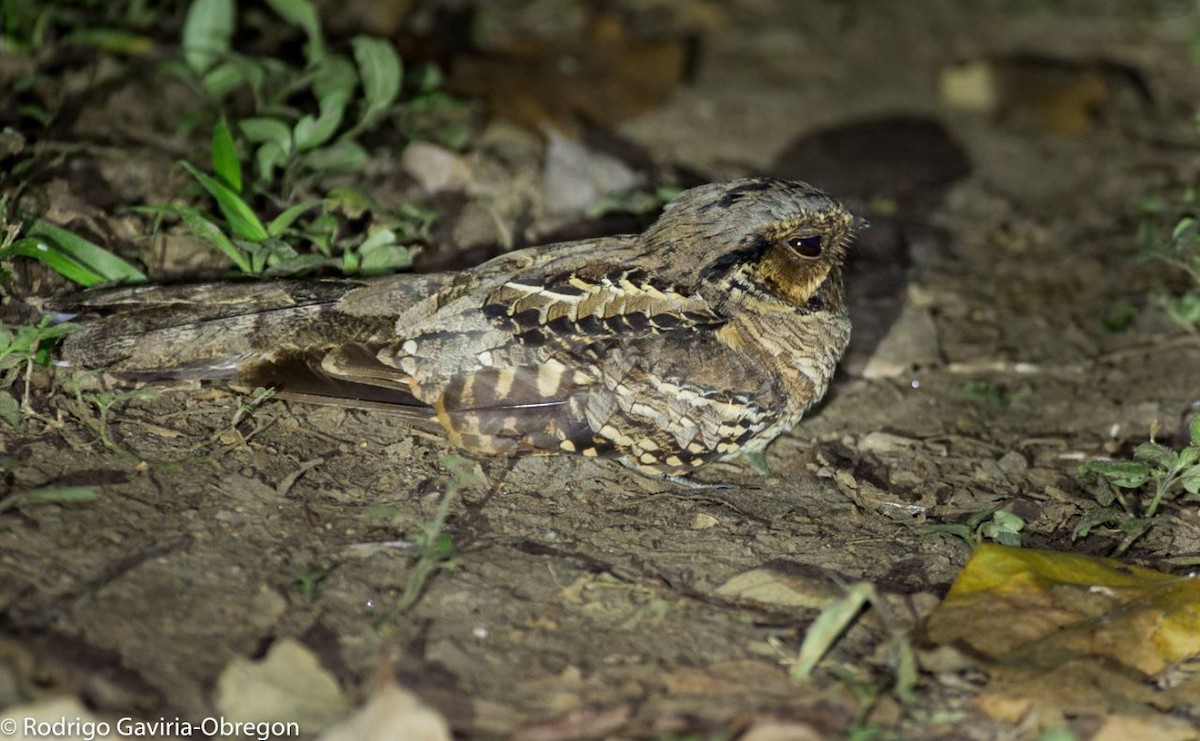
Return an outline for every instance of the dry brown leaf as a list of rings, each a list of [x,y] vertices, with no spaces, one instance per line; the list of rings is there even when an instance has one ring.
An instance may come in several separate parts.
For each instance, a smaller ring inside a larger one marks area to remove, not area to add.
[[[218,681],[216,705],[223,716],[234,722],[298,722],[303,732],[312,733],[324,728],[347,711],[348,705],[337,681],[320,663],[314,654],[305,646],[291,639],[284,639],[274,644],[261,662],[236,657],[222,673]]]
[[[792,608],[823,609],[838,599],[843,591],[829,575],[808,567],[786,562],[772,562],[731,577],[713,591],[715,595],[728,599]]]
[[[391,739],[405,739],[411,741],[449,741],[452,737],[449,725],[442,715],[424,703],[417,696],[401,687],[393,681],[389,681],[373,693],[365,705],[349,717],[329,729],[321,735],[320,741],[387,741]]]
[[[768,684],[786,686],[789,681],[787,674],[779,665],[757,660],[736,660],[692,668],[682,668],[662,675],[661,681],[669,693],[679,695],[724,696],[751,693],[753,688]]]
[[[739,741],[818,741],[826,736],[812,726],[801,722],[789,722],[774,720],[761,720],[756,722],[739,737]]]

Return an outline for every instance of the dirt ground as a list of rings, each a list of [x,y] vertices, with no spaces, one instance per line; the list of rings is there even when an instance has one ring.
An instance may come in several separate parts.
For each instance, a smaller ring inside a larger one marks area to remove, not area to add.
[[[1158,422],[1160,442],[1180,443],[1197,399],[1200,348],[1147,305],[1163,271],[1134,262],[1140,200],[1196,181],[1199,14],[1190,2],[913,1],[902,3],[754,0],[700,21],[692,75],[656,108],[616,124],[612,132],[651,161],[708,180],[763,173],[809,180],[844,198],[871,221],[847,275],[856,336],[826,404],[767,451],[768,476],[740,463],[712,465],[699,476],[734,487],[692,491],[643,478],[613,463],[564,457],[477,461],[486,482],[470,483],[447,468],[445,442],[383,415],[270,401],[238,414],[246,394],[222,389],[175,390],[116,400],[104,415],[64,379],[35,378],[31,414],[18,429],[0,428],[0,454],[19,463],[0,483],[9,496],[48,486],[99,485],[97,500],[73,504],[29,502],[0,515],[0,697],[12,703],[69,695],[101,717],[198,718],[231,712],[226,671],[237,658],[259,659],[289,637],[306,646],[336,680],[349,712],[389,673],[445,717],[462,737],[731,737],[775,719],[803,738],[847,736],[867,728],[896,737],[1028,738],[1037,727],[989,720],[972,701],[982,681],[970,672],[923,671],[916,687],[920,712],[908,712],[892,697],[885,628],[869,615],[849,630],[808,684],[796,685],[782,659],[795,654],[822,601],[842,585],[871,581],[905,625],[918,620],[946,591],[971,551],[961,539],[930,534],[928,528],[999,506],[1024,518],[1023,544],[1106,555],[1120,539],[1110,531],[1073,541],[1072,532],[1094,499],[1075,469],[1083,459],[1129,451]],[[89,146],[64,161],[48,190],[52,207],[100,218],[114,203],[156,200],[182,145],[166,136],[140,150],[135,138],[155,125],[137,85],[123,82],[79,111],[68,132]],[[540,196],[541,140],[496,122],[472,163],[496,172],[470,195],[523,241],[561,226],[513,203]],[[407,548],[369,545],[414,539],[434,517],[446,491],[463,483],[445,525],[454,556],[434,569],[412,609],[395,611],[419,564]],[[1162,569],[1200,550],[1200,517],[1181,506],[1130,551],[1129,560]],[[763,604],[722,587],[744,573],[770,573],[812,599],[808,604]],[[1144,308],[1130,329],[1114,333],[1101,320],[1122,299]],[[370,166],[374,175],[402,167],[395,149]],[[467,227],[442,223],[445,244]],[[497,156],[512,139],[523,156]],[[1197,724],[1200,708],[1175,713]]]

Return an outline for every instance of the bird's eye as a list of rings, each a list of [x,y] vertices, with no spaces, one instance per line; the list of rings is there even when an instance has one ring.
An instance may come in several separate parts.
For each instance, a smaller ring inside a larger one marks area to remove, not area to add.
[[[822,237],[819,235],[807,235],[788,238],[785,242],[788,247],[799,256],[806,258],[816,258],[821,256],[822,252]]]

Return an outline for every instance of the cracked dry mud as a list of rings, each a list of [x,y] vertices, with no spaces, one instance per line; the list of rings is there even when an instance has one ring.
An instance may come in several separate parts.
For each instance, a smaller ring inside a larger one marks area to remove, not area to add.
[[[1190,118],[1200,91],[1185,39],[1165,20],[1131,19],[1119,3],[1063,3],[1053,11],[1017,11],[1017,3],[963,4],[926,0],[902,4],[750,3],[704,40],[695,81],[659,110],[622,125],[621,132],[664,159],[716,178],[762,172],[808,179],[788,149],[820,129],[899,114],[939,119],[972,165],[929,197],[888,195],[904,212],[872,211],[871,192],[854,193],[875,223],[848,275],[858,335],[830,396],[815,414],[767,450],[767,477],[739,464],[713,464],[701,477],[735,484],[728,490],[688,491],[642,478],[612,463],[565,457],[478,461],[489,484],[462,491],[446,527],[456,552],[451,567],[437,570],[411,611],[389,616],[415,565],[405,550],[359,545],[414,537],[434,515],[445,487],[444,443],[383,415],[267,401],[232,425],[240,397],[220,390],[166,392],[114,404],[105,429],[122,451],[100,442],[97,413],[61,386],[35,390],[36,416],[4,435],[0,453],[20,460],[7,489],[98,483],[101,497],[80,505],[28,504],[0,516],[0,653],[9,667],[32,661],[36,672],[5,674],[74,692],[107,714],[211,716],[216,678],[235,656],[260,656],[272,641],[293,636],[312,649],[355,700],[365,696],[381,660],[466,736],[504,735],[567,717],[587,720],[593,733],[739,729],[757,717],[801,718],[819,733],[842,734],[859,723],[860,700],[829,671],[799,692],[766,639],[794,650],[816,611],[756,605],[718,591],[734,575],[765,566],[801,584],[872,582],[911,620],[943,593],[970,553],[959,540],[930,536],[923,527],[1002,505],[1024,518],[1026,544],[1106,554],[1116,538],[1070,539],[1091,498],[1074,471],[1080,460],[1141,441],[1157,419],[1165,442],[1179,440],[1196,395],[1200,348],[1146,311],[1130,332],[1104,333],[1099,317],[1118,299],[1142,301],[1159,276],[1134,265],[1137,199],[1152,189],[1195,180]],[[935,81],[946,64],[1018,53],[1125,64],[1140,76],[1150,98],[1116,88],[1090,130],[1072,135],[939,105]],[[1197,512],[1179,508],[1132,551],[1150,565],[1200,550]],[[956,731],[981,738],[1006,730],[972,712],[969,687],[927,676],[920,691],[931,708],[966,712]],[[831,656],[888,679],[876,653],[884,634],[870,619],[853,627]],[[948,730],[900,715],[885,702],[871,719],[915,736]],[[988,399],[963,390],[973,380],[1002,392]]]

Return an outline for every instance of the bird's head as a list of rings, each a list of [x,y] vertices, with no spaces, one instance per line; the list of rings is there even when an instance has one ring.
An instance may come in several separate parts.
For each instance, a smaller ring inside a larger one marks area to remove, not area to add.
[[[660,219],[643,234],[647,256],[662,273],[702,293],[717,306],[733,298],[749,301],[764,311],[842,310],[841,268],[856,227],[862,224],[845,206],[806,183],[765,178],[755,178],[707,185],[685,191],[668,203]]]

